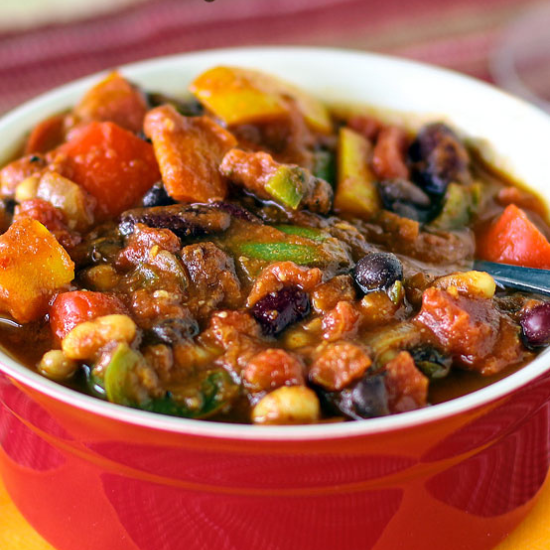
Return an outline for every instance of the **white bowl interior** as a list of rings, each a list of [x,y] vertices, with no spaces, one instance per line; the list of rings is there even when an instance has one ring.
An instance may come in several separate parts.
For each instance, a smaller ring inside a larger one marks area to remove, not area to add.
[[[122,68],[124,74],[146,89],[181,95],[193,77],[208,68],[223,64],[257,68],[279,76],[311,92],[324,101],[334,104],[366,104],[385,111],[401,113],[414,127],[420,121],[445,119],[477,143],[484,157],[495,166],[550,200],[550,117],[535,107],[481,82],[446,70],[385,56],[348,51],[316,48],[273,47],[220,50],[174,56],[130,65]],[[399,415],[349,423],[288,427],[266,427],[235,425],[167,417],[121,407],[80,394],[39,376],[0,351],[1,369],[10,376],[65,402],[94,413],[170,431],[220,437],[262,439],[309,439],[341,437],[399,429],[456,414],[502,397],[544,373],[550,367],[550,349],[520,371],[479,391],[433,407]],[[32,126],[46,117],[71,107],[101,75],[93,75],[45,94],[13,111],[0,120],[0,159],[6,161],[13,155]]]

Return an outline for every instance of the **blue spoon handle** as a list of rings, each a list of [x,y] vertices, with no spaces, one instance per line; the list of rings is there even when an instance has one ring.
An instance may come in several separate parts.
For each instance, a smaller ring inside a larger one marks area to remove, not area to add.
[[[550,270],[529,268],[484,261],[474,261],[474,269],[487,272],[499,283],[503,286],[525,291],[546,295],[550,295]]]

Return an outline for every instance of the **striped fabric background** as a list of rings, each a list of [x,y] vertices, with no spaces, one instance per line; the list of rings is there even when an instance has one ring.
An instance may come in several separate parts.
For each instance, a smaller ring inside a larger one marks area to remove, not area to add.
[[[400,55],[452,68],[485,79],[490,79],[488,58],[508,24],[537,3],[523,0],[260,0],[144,0],[118,11],[69,25],[55,24],[22,32],[1,31],[9,25],[0,23],[0,112],[5,111],[23,101],[55,86],[86,74],[136,60],[190,50],[243,45],[272,44],[324,45],[364,49]]]

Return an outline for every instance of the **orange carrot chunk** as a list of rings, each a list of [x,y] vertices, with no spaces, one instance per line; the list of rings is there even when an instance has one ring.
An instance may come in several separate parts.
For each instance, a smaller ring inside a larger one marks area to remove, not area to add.
[[[68,142],[49,154],[49,159],[62,165],[61,174],[80,185],[97,200],[96,213],[105,218],[115,216],[135,205],[143,194],[161,177],[153,150],[150,144],[111,122],[92,122],[87,126],[78,130]]]

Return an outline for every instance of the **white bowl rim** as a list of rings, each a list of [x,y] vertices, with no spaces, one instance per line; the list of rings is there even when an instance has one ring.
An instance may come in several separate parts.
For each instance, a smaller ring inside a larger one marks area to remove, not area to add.
[[[65,387],[34,372],[0,351],[0,372],[52,398],[86,412],[151,429],[179,434],[219,439],[266,441],[287,441],[328,440],[378,434],[407,429],[429,424],[470,411],[504,398],[545,374],[550,368],[550,348],[518,371],[488,386],[461,397],[430,407],[401,414],[359,421],[292,426],[259,426],[196,420],[160,415],[112,404]],[[549,117],[543,111],[488,84],[450,70],[391,56],[360,51],[334,48],[291,46],[253,46],[249,47],[215,49],[167,56],[121,66],[120,70],[131,77],[160,63],[184,63],[189,60],[210,62],[213,67],[217,56],[235,55],[252,55],[256,58],[275,55],[293,56],[302,55],[314,57],[328,55],[382,61],[395,67],[414,69],[454,80],[458,84],[466,85],[494,95],[537,117]],[[43,108],[49,114],[48,105],[63,96],[77,91],[81,92],[107,72],[103,71],[76,80],[47,92],[27,102],[0,118],[0,135],[6,126],[16,121],[30,111]]]

